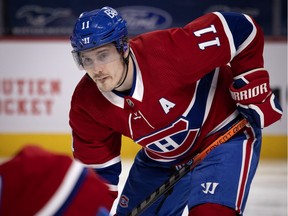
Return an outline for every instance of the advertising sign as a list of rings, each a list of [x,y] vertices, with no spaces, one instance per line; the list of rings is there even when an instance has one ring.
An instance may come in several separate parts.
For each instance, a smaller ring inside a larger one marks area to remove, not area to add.
[[[71,33],[75,19],[83,12],[92,10],[106,6],[110,6],[119,10],[128,23],[128,26],[131,36],[148,31],[179,26],[183,26],[192,20],[206,13],[214,11],[237,12],[245,13],[252,16],[263,28],[266,35],[278,34],[279,35],[287,35],[287,1],[283,0],[258,0],[252,1],[234,0],[236,1],[222,0],[218,1],[206,0],[199,1],[193,0],[183,0],[179,1],[173,0],[165,1],[145,0],[147,1],[133,0],[120,1],[118,0],[100,1],[80,0],[82,1],[73,0],[69,1],[63,0],[45,0],[41,1],[31,0],[22,1],[16,0],[4,0],[3,9],[4,23],[4,27],[6,34],[19,35],[54,36],[68,35]]]
[[[0,43],[0,58],[1,59],[0,72],[0,132],[8,133],[45,132],[58,133],[65,132],[69,132],[68,117],[71,96],[77,82],[85,72],[79,71],[73,61],[70,44],[67,42],[19,42],[12,41]]]

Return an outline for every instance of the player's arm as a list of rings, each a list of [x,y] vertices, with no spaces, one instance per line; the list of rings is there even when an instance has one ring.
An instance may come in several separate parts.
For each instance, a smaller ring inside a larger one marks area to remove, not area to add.
[[[255,122],[261,128],[268,126],[281,118],[282,112],[279,102],[270,89],[269,75],[264,66],[263,54],[264,38],[262,30],[252,18],[246,15],[238,13],[226,13],[214,12],[201,17],[190,23],[183,28],[186,33],[181,35],[183,39],[190,37],[190,54],[186,56],[191,56],[190,62],[193,67],[198,69],[196,73],[192,73],[193,77],[187,78],[186,80],[194,79],[194,81],[201,78],[206,73],[218,67],[229,64],[231,68],[234,77],[234,81],[231,85],[231,91],[232,97],[236,102],[241,113],[243,113],[251,122]],[[185,50],[184,46],[181,50]],[[189,45],[189,42],[184,43]]]
[[[263,128],[268,126],[280,119],[282,115],[282,109],[277,99],[271,90],[270,86],[269,75],[267,71],[264,67],[263,52],[264,42],[264,38],[262,30],[252,18],[246,15],[231,13],[216,13],[223,24],[227,37],[230,38],[230,46],[233,51],[232,58],[230,62],[231,68],[234,75],[234,81],[231,85],[230,90],[232,97],[236,102],[239,110],[250,122],[256,123],[259,127]]]
[[[121,172],[120,150],[121,146],[121,134],[116,133],[100,125],[85,112],[85,111],[75,107],[72,105],[70,112],[70,124],[72,129],[73,143],[73,152],[74,158],[84,164],[88,167],[93,168],[101,177],[105,179],[110,191],[111,199],[110,201],[111,207],[118,194],[117,186],[119,182],[119,176]]]

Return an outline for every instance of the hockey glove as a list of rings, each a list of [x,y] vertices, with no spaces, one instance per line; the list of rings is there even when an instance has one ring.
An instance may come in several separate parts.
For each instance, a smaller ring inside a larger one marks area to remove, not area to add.
[[[277,99],[273,93],[270,88],[269,81],[269,76],[267,71],[263,69],[255,69],[247,72],[238,76],[234,77],[234,81],[230,87],[230,91],[232,98],[236,101],[239,112],[251,123],[255,123],[258,127],[263,128],[268,126],[277,121],[281,118],[282,114],[282,109]]]

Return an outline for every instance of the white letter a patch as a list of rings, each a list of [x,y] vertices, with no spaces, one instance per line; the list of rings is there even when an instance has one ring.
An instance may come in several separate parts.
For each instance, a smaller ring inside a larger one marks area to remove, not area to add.
[[[171,102],[164,98],[161,98],[159,101],[166,115],[170,110],[170,109],[174,107],[175,105],[175,104]]]

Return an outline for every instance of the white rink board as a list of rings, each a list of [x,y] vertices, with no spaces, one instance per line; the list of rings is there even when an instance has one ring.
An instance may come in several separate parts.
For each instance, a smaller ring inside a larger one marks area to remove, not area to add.
[[[68,115],[72,93],[76,84],[85,71],[78,71],[71,54],[71,48],[69,42],[39,42],[24,42],[15,41],[3,42],[0,43],[0,57],[1,61],[0,68],[0,97],[2,102],[0,105],[0,132],[5,133],[24,133],[28,132],[53,133],[66,133],[71,131],[68,124]]]
[[[68,115],[70,104],[71,95],[77,82],[85,72],[78,70],[73,60],[71,53],[71,47],[69,41],[20,41],[12,40],[10,41],[0,41],[0,57],[1,61],[0,68],[0,133],[70,133],[70,128],[68,124]],[[270,72],[272,87],[281,88],[281,99],[284,111],[287,110],[286,90],[287,86],[287,44],[284,42],[270,43],[265,44],[265,66]],[[268,134],[286,134],[286,126],[287,113],[286,111],[281,121],[264,130]]]

